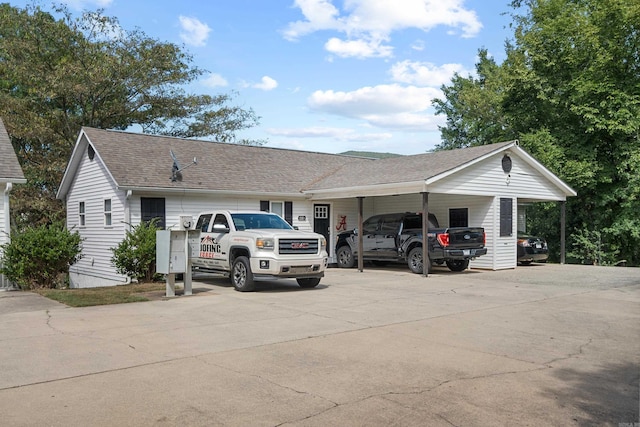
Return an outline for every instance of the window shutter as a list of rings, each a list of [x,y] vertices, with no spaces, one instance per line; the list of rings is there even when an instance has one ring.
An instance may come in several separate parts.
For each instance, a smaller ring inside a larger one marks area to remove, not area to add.
[[[284,218],[286,222],[293,226],[293,206],[292,208],[293,203],[290,201],[285,201],[284,204]]]
[[[269,201],[260,201],[260,211],[264,211],[268,212],[270,210],[269,207],[270,204]]]

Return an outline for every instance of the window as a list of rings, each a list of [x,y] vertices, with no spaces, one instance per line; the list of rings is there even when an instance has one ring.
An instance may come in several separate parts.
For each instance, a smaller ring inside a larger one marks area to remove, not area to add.
[[[278,201],[274,201],[262,200],[260,203],[260,211],[271,212],[276,214],[282,217],[288,223],[293,226],[293,202],[289,201],[282,202]]]
[[[314,208],[314,218],[317,219],[328,219],[328,216],[329,206],[325,205],[315,205]]]
[[[156,226],[161,229],[165,229],[166,225],[165,204],[165,198],[147,198],[141,197],[141,221],[148,222],[154,219],[158,219],[157,220]]]
[[[454,208],[449,210],[449,227],[468,227],[468,208]]]
[[[104,226],[111,226],[112,224],[112,212],[111,199],[105,199],[104,202]]]
[[[86,216],[85,203],[86,202],[83,201],[79,202],[79,204],[78,223],[80,227],[84,227],[86,224]]]
[[[513,199],[509,198],[501,198],[500,201],[500,237],[512,236],[513,224]]]
[[[211,220],[212,214],[207,214],[205,215],[201,215],[198,219],[196,226],[196,229],[201,231],[204,232],[208,232],[209,226]]]

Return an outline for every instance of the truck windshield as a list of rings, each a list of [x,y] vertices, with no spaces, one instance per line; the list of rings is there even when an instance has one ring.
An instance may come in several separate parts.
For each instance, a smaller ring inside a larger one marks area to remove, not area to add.
[[[231,214],[236,230],[257,229],[280,229],[291,230],[292,228],[289,224],[280,217],[278,215],[265,213],[241,213],[235,214]]]

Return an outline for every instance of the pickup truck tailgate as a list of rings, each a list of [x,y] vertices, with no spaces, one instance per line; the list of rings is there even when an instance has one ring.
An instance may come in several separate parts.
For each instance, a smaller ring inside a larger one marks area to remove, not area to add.
[[[449,248],[480,248],[484,247],[485,241],[484,229],[479,227],[475,228],[468,228],[451,228],[448,230],[449,238]]]

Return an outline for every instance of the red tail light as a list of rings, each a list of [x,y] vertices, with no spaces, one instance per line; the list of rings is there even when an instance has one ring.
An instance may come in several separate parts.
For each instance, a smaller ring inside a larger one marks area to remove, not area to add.
[[[437,234],[437,239],[441,246],[446,247],[449,245],[449,234],[447,233]]]
[[[487,232],[483,233],[483,246],[486,246],[486,233]]]

